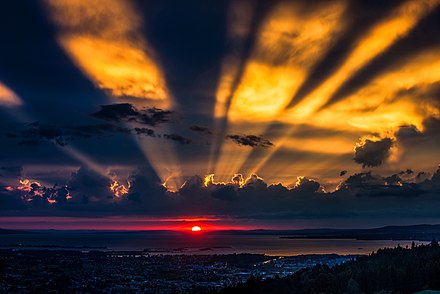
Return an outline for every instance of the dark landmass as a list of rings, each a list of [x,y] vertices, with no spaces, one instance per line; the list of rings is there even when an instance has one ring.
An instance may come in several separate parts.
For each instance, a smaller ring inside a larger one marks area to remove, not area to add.
[[[291,230],[234,230],[212,231],[204,232],[204,234],[244,235],[273,235],[288,239],[347,239],[370,240],[406,240],[425,241],[440,240],[440,225],[419,224],[421,225],[399,226],[387,226],[378,228],[362,229],[333,229],[329,228],[313,229]],[[67,231],[50,230],[28,231],[0,229],[0,234],[17,234],[56,233],[67,233],[71,232],[76,233],[80,232],[82,233],[99,234],[103,233],[108,234],[114,233],[121,234],[144,233],[152,232],[157,233],[177,233],[174,231],[113,231],[89,230],[77,230]]]
[[[107,247],[105,246],[84,246],[86,245],[80,246],[73,246],[55,245],[49,244],[45,245],[41,245],[23,244],[19,243],[21,244],[12,244],[0,245],[0,247],[7,248],[36,248],[65,249],[107,249]]]
[[[2,234],[6,235],[7,234],[27,234],[32,233],[32,232],[21,230],[16,230],[4,229],[0,228],[0,235]]]
[[[379,228],[367,229],[324,229],[291,231],[279,238],[305,238],[312,239],[310,238],[323,239],[347,239],[370,240],[406,240],[429,241],[440,239],[440,225],[414,225],[410,226],[387,226]]]
[[[429,245],[412,246],[408,249],[397,247],[393,249],[382,249],[368,256],[362,256],[342,264],[331,267],[319,264],[312,267],[303,269],[287,277],[264,278],[253,276],[247,282],[233,287],[228,287],[218,292],[222,294],[261,293],[267,294],[274,293],[371,293],[412,293],[424,290],[440,290],[440,245],[434,241]]]
[[[347,239],[370,240],[404,240],[429,241],[440,239],[440,225],[419,224],[421,225],[399,226],[387,226],[378,228],[364,229],[333,229],[329,228],[315,229],[289,230],[270,230],[226,231],[218,231],[217,234],[232,234],[255,235],[280,235],[280,238],[293,239]]]

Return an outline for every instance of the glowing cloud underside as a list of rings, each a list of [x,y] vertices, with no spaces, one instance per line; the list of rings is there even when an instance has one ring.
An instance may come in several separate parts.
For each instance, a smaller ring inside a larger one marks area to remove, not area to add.
[[[142,19],[128,1],[109,0],[104,2],[96,0],[47,0],[46,3],[51,17],[57,26],[59,31],[58,41],[78,66],[95,82],[98,87],[109,91],[115,97],[125,96],[158,100],[167,100],[169,96],[162,71],[156,60],[152,49],[142,35],[141,29]]]
[[[0,105],[10,107],[16,107],[22,105],[22,102],[20,98],[10,89],[4,84],[0,82]]]
[[[259,29],[257,40],[249,58],[246,63],[237,87],[232,94],[231,89],[231,82],[238,70],[233,67],[234,53],[224,61],[224,74],[220,82],[217,92],[217,99],[215,115],[218,119],[226,116],[234,131],[246,133],[246,127],[241,126],[241,122],[262,122],[269,123],[275,119],[279,113],[283,111],[307,76],[309,72],[313,67],[325,54],[342,31],[344,24],[342,16],[346,8],[346,1],[331,1],[323,3],[312,11],[307,11],[300,3],[281,3],[272,10]],[[217,176],[228,175],[237,171],[249,154],[249,149],[235,150],[232,158],[229,146],[223,146],[215,171]],[[232,32],[246,33],[246,23],[231,23],[237,26]],[[264,132],[266,124],[260,124],[261,128],[253,131],[258,134]],[[224,108],[228,103],[226,99],[231,96],[229,108]]]

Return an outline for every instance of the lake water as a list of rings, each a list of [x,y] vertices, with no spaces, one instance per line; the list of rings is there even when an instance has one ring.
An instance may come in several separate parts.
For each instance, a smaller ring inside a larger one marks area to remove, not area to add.
[[[343,239],[281,239],[280,235],[242,234],[229,234],[212,232],[195,234],[191,233],[170,232],[68,232],[57,231],[34,234],[20,234],[0,235],[0,244],[4,248],[11,244],[21,244],[21,248],[29,246],[41,246],[37,248],[45,248],[45,246],[59,246],[65,249],[84,247],[107,247],[99,250],[147,250],[154,253],[169,254],[219,254],[242,253],[253,253],[284,256],[307,254],[368,254],[380,248],[397,246],[399,244],[403,247],[411,245],[411,241],[367,240]],[[93,250],[90,248],[79,248],[83,250]],[[424,242],[415,242],[419,244]],[[28,247],[34,249],[36,247]]]

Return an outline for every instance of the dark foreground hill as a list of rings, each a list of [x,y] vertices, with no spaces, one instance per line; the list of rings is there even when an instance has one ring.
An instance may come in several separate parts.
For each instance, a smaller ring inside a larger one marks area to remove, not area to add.
[[[429,245],[423,245],[406,249],[401,247],[390,249],[381,249],[371,255],[359,257],[355,260],[330,268],[326,266],[319,265],[301,270],[290,276],[282,278],[267,279],[263,281],[256,277],[251,277],[246,283],[224,289],[219,292],[221,293],[303,293],[413,293],[427,289],[440,290],[440,247],[437,242],[433,242]]]

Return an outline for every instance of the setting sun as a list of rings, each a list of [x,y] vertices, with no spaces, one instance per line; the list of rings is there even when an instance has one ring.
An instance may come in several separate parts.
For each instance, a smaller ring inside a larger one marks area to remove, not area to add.
[[[200,226],[193,226],[191,229],[192,232],[198,232],[202,230]]]

